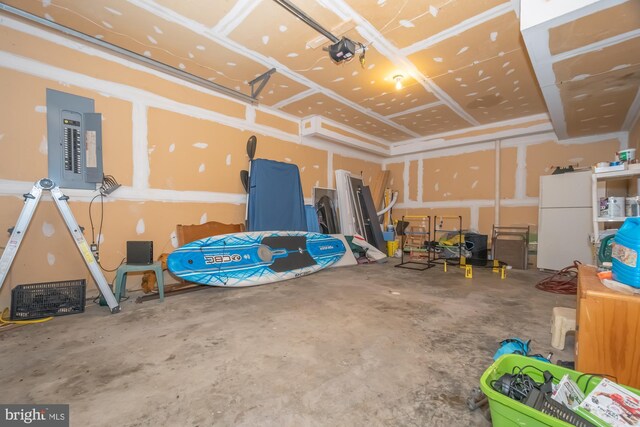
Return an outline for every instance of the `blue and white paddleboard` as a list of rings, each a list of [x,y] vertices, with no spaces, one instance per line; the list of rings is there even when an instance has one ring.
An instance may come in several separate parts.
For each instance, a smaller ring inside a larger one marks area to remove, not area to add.
[[[315,272],[332,264],[341,258],[346,251],[345,246],[341,240],[328,235],[310,232],[284,231],[261,231],[220,235],[194,241],[174,250],[169,256],[167,262],[168,269],[175,275],[188,281],[206,285],[230,287],[253,286],[295,278]]]

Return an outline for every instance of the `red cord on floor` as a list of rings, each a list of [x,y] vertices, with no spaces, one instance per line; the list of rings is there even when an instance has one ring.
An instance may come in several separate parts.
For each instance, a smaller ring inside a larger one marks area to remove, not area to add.
[[[536,288],[548,292],[560,294],[575,295],[577,292],[577,287],[578,267],[581,263],[578,261],[574,261],[573,265],[566,267],[549,277],[542,280],[536,284]]]

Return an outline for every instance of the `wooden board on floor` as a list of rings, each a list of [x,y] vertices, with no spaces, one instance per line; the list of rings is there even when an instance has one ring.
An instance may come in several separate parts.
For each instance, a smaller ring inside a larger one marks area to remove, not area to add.
[[[385,190],[388,185],[390,175],[390,171],[382,171],[378,173],[378,174],[370,185],[372,197],[375,206],[378,211],[382,208],[384,195]]]
[[[193,225],[176,225],[176,233],[179,246],[204,238],[218,235],[243,232],[245,228],[244,224],[226,224],[214,221],[210,221],[203,224]]]

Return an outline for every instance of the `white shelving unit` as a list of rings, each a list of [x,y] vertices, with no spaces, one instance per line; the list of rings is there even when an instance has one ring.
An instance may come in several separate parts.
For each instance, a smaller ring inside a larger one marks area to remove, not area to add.
[[[600,207],[598,188],[598,183],[623,180],[640,179],[640,167],[626,170],[610,172],[596,173],[592,173],[592,202],[593,230],[592,241],[596,244],[599,240],[599,236],[601,229],[601,225],[607,223],[616,223],[620,225],[625,221],[626,217],[599,217],[599,205]],[[640,191],[640,185],[636,185],[637,191]],[[626,194],[630,197],[638,194]]]

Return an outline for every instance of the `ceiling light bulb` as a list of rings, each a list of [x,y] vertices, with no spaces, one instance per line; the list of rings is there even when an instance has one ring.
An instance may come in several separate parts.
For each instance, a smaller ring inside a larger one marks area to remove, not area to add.
[[[393,78],[395,82],[395,86],[396,90],[401,90],[403,87],[402,82],[403,76],[401,75],[397,75],[393,77]]]

